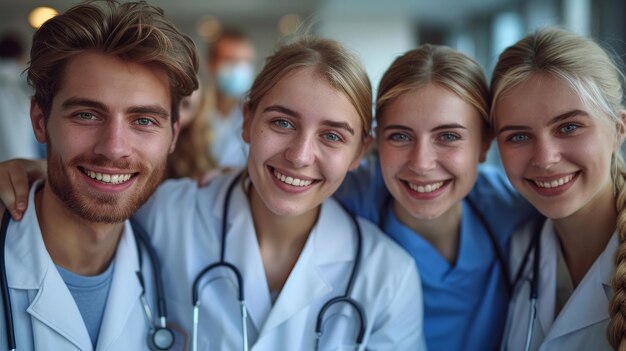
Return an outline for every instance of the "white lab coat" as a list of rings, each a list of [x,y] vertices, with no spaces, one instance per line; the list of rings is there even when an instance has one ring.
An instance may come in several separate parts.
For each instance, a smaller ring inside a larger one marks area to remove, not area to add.
[[[540,265],[540,282],[538,288],[537,315],[534,325],[533,341],[530,349],[543,351],[554,350],[611,350],[606,337],[606,329],[609,321],[608,306],[612,291],[611,281],[615,268],[615,254],[618,244],[618,235],[614,233],[602,254],[598,257],[555,319],[554,312],[556,300],[557,251],[561,248],[551,220],[546,220],[541,232]],[[509,350],[523,350],[527,336],[530,304],[530,281],[532,274],[533,251],[531,252],[522,277],[524,283],[516,287],[513,297],[509,317],[512,323],[507,345]],[[526,230],[513,237],[511,249],[511,269],[516,273],[533,233],[531,227],[537,226],[529,226]]]
[[[21,222],[9,222],[5,251],[7,272],[15,330],[17,350],[94,350],[91,341],[76,303],[45,248],[36,214],[33,194],[38,186],[34,186],[29,199],[30,204]],[[115,263],[111,285],[98,339],[96,350],[148,350],[146,342],[148,327],[139,297],[142,290],[136,274],[139,266],[136,245],[129,222],[126,222],[115,256]],[[153,291],[151,271],[144,254],[144,275],[148,296]],[[7,350],[7,341],[4,314],[0,314],[0,349]],[[2,303],[0,309],[4,313]]]
[[[232,194],[227,221],[227,241],[225,257],[241,271],[250,319],[248,325],[250,349],[256,351],[313,350],[316,318],[323,304],[330,299],[344,293],[354,263],[356,234],[353,223],[340,206],[332,198],[323,203],[319,218],[277,300],[272,304],[246,194],[239,183]],[[232,175],[216,178],[208,187],[198,189],[193,181],[171,181],[164,183],[136,217],[153,237],[153,242],[164,262],[164,276],[170,283],[166,285],[169,308],[175,322],[182,323],[188,331],[192,328],[192,283],[196,276],[205,266],[218,261],[221,243],[223,210],[227,185],[234,179]],[[418,275],[413,260],[403,250],[384,235],[372,224],[364,220],[359,220],[363,235],[361,263],[351,296],[362,304],[367,316],[367,324],[365,342],[368,350],[424,350],[422,293]],[[224,270],[206,277],[201,295],[199,350],[241,350],[241,319],[238,307],[236,283],[231,273]],[[325,331],[320,350],[342,350],[344,345],[353,347],[358,321],[346,306],[330,310],[325,319]]]

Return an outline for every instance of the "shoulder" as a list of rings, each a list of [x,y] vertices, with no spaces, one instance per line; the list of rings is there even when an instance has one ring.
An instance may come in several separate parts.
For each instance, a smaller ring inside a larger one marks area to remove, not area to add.
[[[178,223],[186,219],[188,220],[192,219],[197,211],[198,204],[202,202],[202,207],[213,207],[214,201],[206,201],[207,198],[213,199],[222,187],[228,176],[217,176],[212,182],[203,187],[199,187],[196,181],[188,178],[165,180],[152,195],[148,201],[133,215],[133,219],[142,225],[147,227],[146,230],[155,230],[148,224],[165,223]]]
[[[384,205],[386,199],[389,195],[385,186],[379,161],[377,155],[372,155],[355,170],[348,172],[341,186],[333,196],[336,199],[352,213],[366,218],[378,223],[380,210]]]
[[[516,226],[521,221],[536,217],[537,212],[532,205],[515,190],[507,178],[502,168],[497,166],[484,164],[479,167],[479,171],[475,185],[466,198],[474,204],[477,210],[487,217],[490,221],[504,222],[508,222]]]
[[[367,264],[368,269],[374,269],[384,275],[385,279],[389,279],[397,281],[404,279],[408,272],[418,280],[419,275],[416,268],[415,261],[410,254],[383,232],[378,227],[368,220],[363,218],[357,218],[362,234],[362,257],[372,264]]]
[[[184,200],[193,197],[198,190],[198,186],[196,181],[189,178],[182,178],[178,179],[169,179],[164,181],[151,196],[149,202],[154,202]]]
[[[510,202],[519,200],[521,197],[512,186],[506,176],[502,168],[494,165],[486,164],[481,164],[478,169],[478,174],[475,185],[469,195],[477,200],[481,200],[481,196],[489,196],[491,200],[495,199],[501,202]]]
[[[166,180],[161,184],[142,208],[142,211],[156,207],[170,207],[185,208],[185,206],[191,206],[196,203],[198,197],[216,196],[229,180],[235,177],[235,174],[219,175],[208,184],[202,187],[198,186],[197,181],[189,178],[171,179]]]

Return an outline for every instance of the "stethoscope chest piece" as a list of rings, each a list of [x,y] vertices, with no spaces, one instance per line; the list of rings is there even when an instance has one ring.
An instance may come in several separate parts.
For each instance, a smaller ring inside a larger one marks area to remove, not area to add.
[[[158,327],[148,335],[148,343],[151,350],[156,351],[167,350],[171,349],[175,341],[175,336],[171,329],[164,327]]]

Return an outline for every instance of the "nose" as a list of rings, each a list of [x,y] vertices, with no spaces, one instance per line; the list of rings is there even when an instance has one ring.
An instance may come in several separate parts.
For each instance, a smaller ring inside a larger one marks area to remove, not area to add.
[[[285,157],[293,166],[298,168],[305,167],[310,165],[314,163],[315,157],[315,141],[314,136],[299,135],[292,140],[288,146],[285,153]]]
[[[421,173],[435,169],[437,164],[437,153],[435,147],[431,144],[429,140],[417,140],[414,145],[412,151],[411,149],[410,158],[408,164],[409,169],[417,173]]]
[[[102,125],[102,129],[98,135],[94,149],[95,153],[103,156],[110,160],[118,160],[130,156],[131,150],[131,136],[129,133],[130,126],[122,120],[117,120],[111,119]]]
[[[534,150],[532,161],[532,165],[535,167],[546,170],[557,164],[561,161],[561,152],[556,144],[551,141],[544,138],[537,138]]]

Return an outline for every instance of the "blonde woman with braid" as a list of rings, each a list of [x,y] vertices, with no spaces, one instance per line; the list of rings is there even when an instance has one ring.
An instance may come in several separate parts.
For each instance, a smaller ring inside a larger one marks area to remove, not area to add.
[[[623,75],[603,49],[592,40],[556,28],[548,28],[527,36],[501,54],[492,78],[492,119],[505,170],[514,187],[548,218],[543,225],[515,236],[512,241],[512,269],[518,278],[509,315],[510,324],[504,346],[510,350],[595,350],[626,349],[624,336],[626,284],[624,253],[618,255],[617,272],[615,267],[617,251],[625,252],[626,216],[624,209],[624,163],[619,151],[624,140],[626,115],[623,104]]]

